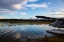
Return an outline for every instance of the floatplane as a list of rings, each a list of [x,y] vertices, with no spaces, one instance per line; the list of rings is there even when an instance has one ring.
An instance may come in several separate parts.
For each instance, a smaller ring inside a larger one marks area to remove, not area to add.
[[[49,24],[49,26],[52,26],[56,28],[50,30],[46,30],[47,32],[57,34],[64,34],[64,18],[56,18],[56,21],[52,23]]]
[[[49,24],[49,26],[55,27],[53,28],[55,29],[47,30],[45,31],[49,33],[60,34],[64,34],[64,17],[60,18],[56,18],[43,16],[35,16],[38,18],[46,18],[51,19],[55,19],[55,22]]]

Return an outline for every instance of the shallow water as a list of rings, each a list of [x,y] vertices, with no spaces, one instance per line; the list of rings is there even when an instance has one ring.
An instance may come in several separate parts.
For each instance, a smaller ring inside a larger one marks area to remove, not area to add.
[[[35,24],[31,23],[33,24],[29,23],[18,23],[20,22],[16,23],[4,22],[0,22],[0,39],[12,38],[13,39],[33,39],[42,38],[47,35],[48,36],[53,36],[53,35],[46,32],[46,30],[49,30],[53,28],[54,27],[50,27],[49,24],[39,24],[35,23],[37,24],[33,23]]]

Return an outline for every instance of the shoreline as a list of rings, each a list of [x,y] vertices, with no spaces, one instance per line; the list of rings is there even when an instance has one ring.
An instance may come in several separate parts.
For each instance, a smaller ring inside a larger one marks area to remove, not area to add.
[[[0,21],[1,22],[13,23],[18,23],[29,24],[49,24],[55,21],[42,20],[10,20],[12,21],[8,20],[2,20],[4,21]]]
[[[0,22],[54,22],[56,20],[49,20],[37,19],[0,19]]]

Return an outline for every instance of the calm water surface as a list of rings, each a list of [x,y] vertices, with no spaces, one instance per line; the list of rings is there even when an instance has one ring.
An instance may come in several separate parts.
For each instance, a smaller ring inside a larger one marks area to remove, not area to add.
[[[52,36],[52,34],[47,33],[46,30],[51,29],[54,27],[50,27],[49,24],[35,24],[31,23],[33,24],[27,23],[10,23],[4,22],[0,22],[0,39],[6,38],[9,37],[7,38],[19,39],[19,38],[22,39],[32,39],[43,38],[46,34],[48,36]]]

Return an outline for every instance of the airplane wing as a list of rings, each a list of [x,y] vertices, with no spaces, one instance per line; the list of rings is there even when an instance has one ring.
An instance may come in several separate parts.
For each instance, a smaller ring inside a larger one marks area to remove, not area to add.
[[[36,16],[34,17],[40,18],[51,19],[60,20],[64,21],[64,19],[63,17],[61,18],[56,17],[58,18],[54,17],[56,18],[53,17],[43,16]]]
[[[34,16],[38,18],[42,18],[53,19],[58,19],[56,18],[44,16]]]

